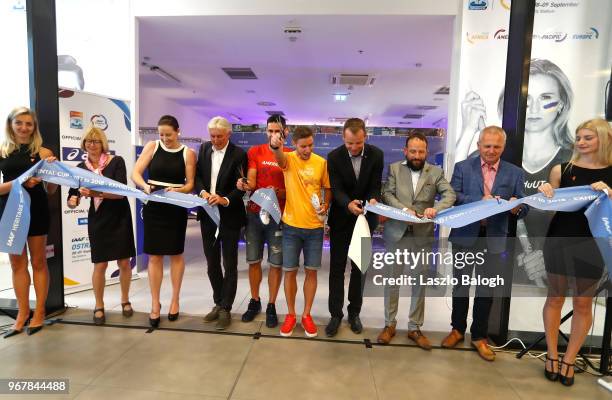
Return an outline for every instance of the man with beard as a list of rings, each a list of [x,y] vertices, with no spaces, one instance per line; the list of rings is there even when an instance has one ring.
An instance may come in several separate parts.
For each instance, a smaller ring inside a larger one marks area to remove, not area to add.
[[[456,195],[444,176],[442,169],[426,162],[428,146],[427,139],[422,133],[413,133],[407,138],[404,150],[406,160],[394,163],[389,166],[389,175],[382,194],[383,203],[401,209],[417,217],[434,218],[439,211],[450,207],[454,204]],[[397,220],[388,220],[385,224],[383,236],[387,253],[406,250],[415,253],[430,249],[433,242],[434,227],[432,223],[414,224]],[[420,285],[420,275],[426,273],[428,264],[422,263],[418,265],[406,265],[407,272],[417,280],[411,288],[411,302],[409,314],[408,337],[424,350],[430,350],[432,346],[429,340],[420,330],[424,320],[424,307],[425,287]],[[378,343],[388,344],[395,335],[400,286],[386,284],[384,290],[385,326],[377,338]],[[396,260],[393,264],[385,266],[388,278],[399,278],[403,274],[405,265]],[[434,199],[438,193],[442,198],[434,205]]]

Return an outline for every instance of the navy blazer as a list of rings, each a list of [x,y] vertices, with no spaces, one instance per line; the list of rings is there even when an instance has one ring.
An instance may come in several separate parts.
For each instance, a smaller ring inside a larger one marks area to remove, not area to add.
[[[455,164],[452,178],[450,183],[456,194],[455,206],[480,201],[484,195],[484,181],[481,166],[481,156],[467,159]],[[492,189],[492,195],[508,200],[512,197],[520,198],[524,197],[524,171],[520,168],[501,159]],[[505,250],[505,238],[508,233],[508,222],[509,212],[504,212],[487,218],[487,242],[492,251],[498,252]],[[449,237],[451,242],[464,246],[472,246],[476,241],[480,228],[480,221],[458,228],[453,228]],[[517,217],[521,218],[525,216],[528,210],[528,206],[522,205]],[[498,237],[498,240],[491,240],[490,237]]]

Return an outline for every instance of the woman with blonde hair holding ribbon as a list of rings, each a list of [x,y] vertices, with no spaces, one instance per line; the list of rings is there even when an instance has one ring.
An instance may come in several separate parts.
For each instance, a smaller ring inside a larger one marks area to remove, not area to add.
[[[28,269],[28,250],[33,273],[33,280],[36,297],[36,307],[27,330],[28,336],[42,330],[45,317],[45,305],[48,292],[49,276],[46,258],[46,239],[49,228],[49,211],[47,193],[54,193],[57,188],[56,184],[44,184],[39,177],[31,177],[22,184],[30,196],[30,223],[27,236],[27,243],[21,254],[10,254],[9,258],[12,270],[13,287],[15,292],[19,310],[14,325],[4,335],[4,339],[21,333],[30,316],[29,297],[31,279]],[[0,215],[4,212],[13,181],[42,159],[51,162],[55,160],[52,151],[42,146],[43,140],[38,128],[38,123],[35,113],[26,107],[20,107],[11,111],[6,121],[5,137],[0,146],[0,170],[4,180],[0,185]]]
[[[599,283],[604,274],[604,261],[591,232],[583,209],[573,212],[556,212],[550,224],[544,248],[545,265],[549,283],[547,297],[543,310],[544,325],[548,350],[546,358],[545,375],[548,380],[559,380],[563,385],[570,386],[574,383],[574,361],[587,335],[592,323],[592,303]],[[550,172],[549,182],[542,184],[538,189],[547,197],[553,197],[556,188],[590,185],[593,190],[605,192],[612,199],[612,129],[607,121],[600,119],[592,119],[579,125],[576,130],[574,150],[570,162],[555,165]],[[563,359],[559,361],[557,348],[561,311],[569,288],[573,295],[573,313],[570,337]]]

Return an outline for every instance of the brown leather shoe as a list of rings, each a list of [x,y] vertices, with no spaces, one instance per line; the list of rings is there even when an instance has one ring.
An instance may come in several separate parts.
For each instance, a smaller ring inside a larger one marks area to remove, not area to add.
[[[479,340],[473,341],[471,343],[472,347],[473,347],[477,350],[480,357],[487,361],[494,361],[495,359],[495,353],[489,346],[487,342],[487,339],[483,339]]]
[[[377,338],[377,342],[381,344],[389,344],[392,339],[395,335],[396,334],[396,330],[395,326],[385,326]]]
[[[452,329],[450,333],[444,338],[441,344],[442,347],[447,348],[452,348],[456,346],[459,342],[464,340],[464,335],[459,332],[458,330],[454,329]]]
[[[415,330],[412,330],[408,331],[408,335],[407,333],[408,338],[415,342],[418,346],[419,347],[425,350],[429,350],[433,349],[431,343],[427,337],[423,335],[419,328]]]

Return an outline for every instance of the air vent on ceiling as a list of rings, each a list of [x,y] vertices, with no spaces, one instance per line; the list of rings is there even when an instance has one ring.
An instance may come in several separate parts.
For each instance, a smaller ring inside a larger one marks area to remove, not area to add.
[[[434,92],[434,94],[439,95],[449,95],[450,90],[449,86],[443,86]]]
[[[421,114],[412,114],[408,113],[401,118],[406,119],[420,119],[425,115]]]
[[[338,73],[330,76],[330,83],[334,85],[341,85],[364,86],[373,86],[377,78],[377,77],[372,74],[358,74],[342,73]]]
[[[230,68],[226,67],[221,69],[232,79],[240,80],[249,79],[258,79],[254,73],[251,68]]]
[[[350,117],[329,117],[328,120],[330,122],[343,123],[347,121]]]
[[[433,110],[438,108],[438,106],[426,105],[423,105],[415,107],[419,110]]]
[[[284,116],[286,114],[282,111],[272,111],[266,110],[266,113],[271,116],[274,115],[280,115]]]

